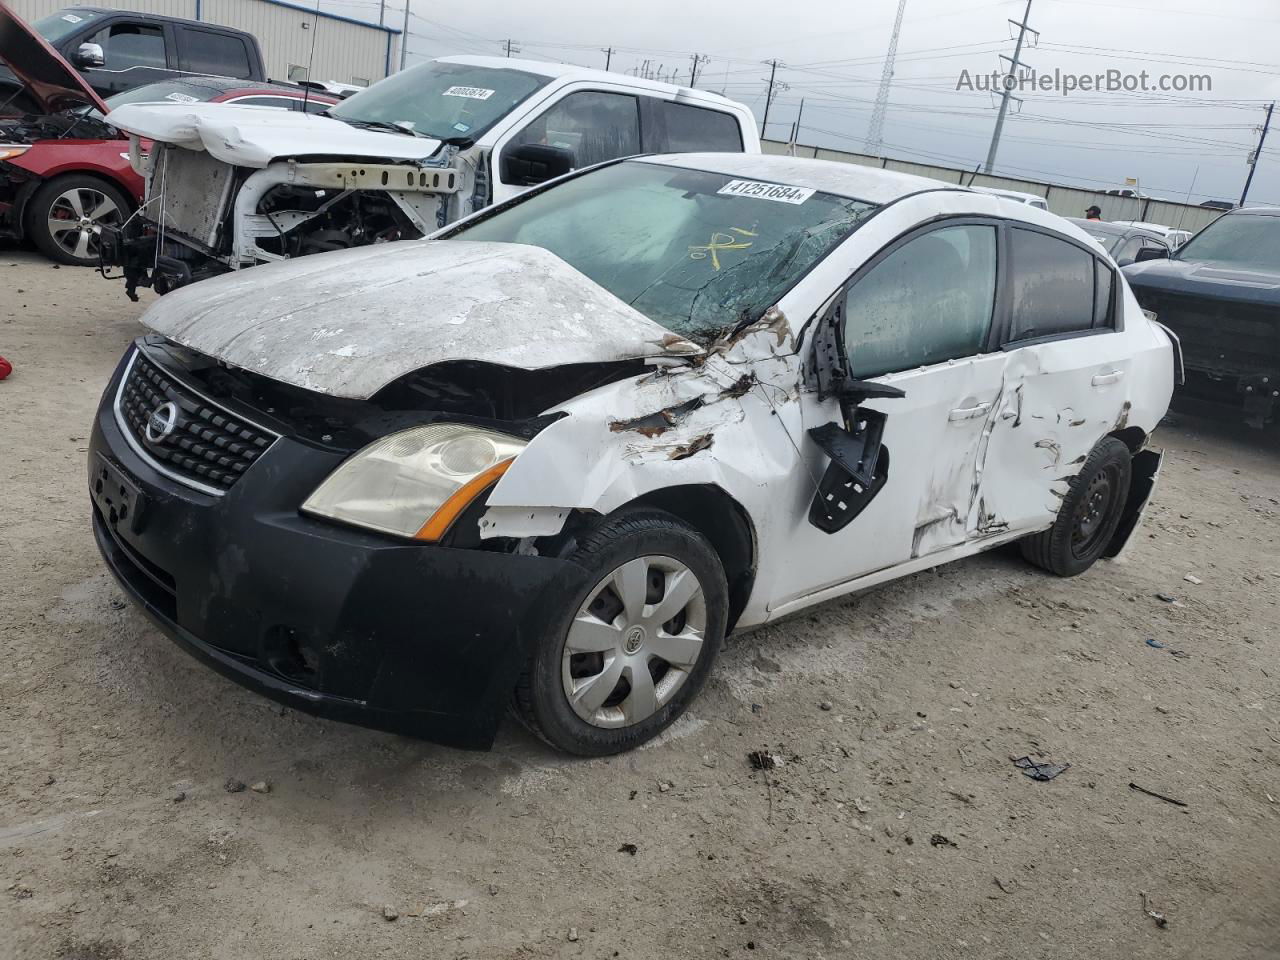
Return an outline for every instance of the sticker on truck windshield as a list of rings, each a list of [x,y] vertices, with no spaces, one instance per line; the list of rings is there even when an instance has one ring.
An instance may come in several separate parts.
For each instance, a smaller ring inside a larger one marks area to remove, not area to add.
[[[443,92],[443,96],[450,96],[481,100],[488,100],[496,91],[492,89],[467,86],[451,86]]]
[[[198,102],[198,98],[190,95],[177,92],[173,92],[164,96],[167,100],[180,103],[193,103]]]
[[[750,197],[794,204],[802,204],[817,191],[812,188],[806,188],[763,182],[736,179],[730,181],[717,191],[718,194],[725,195]]]
[[[82,18],[73,14],[68,13],[63,15],[61,19],[66,22],[74,24],[82,22]]]

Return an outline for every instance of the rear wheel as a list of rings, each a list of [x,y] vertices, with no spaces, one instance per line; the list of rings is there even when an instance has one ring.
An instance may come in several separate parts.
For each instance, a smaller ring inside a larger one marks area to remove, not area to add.
[[[1132,470],[1132,456],[1127,446],[1116,438],[1106,437],[1096,446],[1079,473],[1073,479],[1052,528],[1020,541],[1023,555],[1029,561],[1060,576],[1069,577],[1083,573],[1102,555],[1115,533],[1127,500]]]
[[[99,231],[102,226],[119,227],[128,216],[129,206],[125,195],[117,188],[96,177],[72,174],[54,178],[41,186],[32,196],[26,211],[26,232],[41,252],[63,264],[82,266],[98,266]]]
[[[677,719],[703,686],[719,648],[726,625],[728,594],[724,573],[715,551],[700,534],[664,511],[638,510],[609,517],[582,539],[570,559],[589,570],[588,585],[563,598],[531,654],[516,690],[515,706],[522,721],[547,742],[570,753],[592,757],[620,752],[650,740]]]

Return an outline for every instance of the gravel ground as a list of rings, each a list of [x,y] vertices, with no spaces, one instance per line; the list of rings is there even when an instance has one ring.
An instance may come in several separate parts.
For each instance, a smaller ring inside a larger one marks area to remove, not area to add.
[[[89,531],[84,459],[91,414],[112,367],[139,326],[119,284],[18,251],[0,250],[0,350],[16,370],[0,387],[0,888],[0,958],[541,958],[545,957],[1048,958],[1260,958],[1280,956],[1277,873],[1280,862],[1280,548],[1280,453],[1275,438],[1185,417],[1159,433],[1169,455],[1157,502],[1131,552],[1072,581],[1053,579],[1003,551],[926,573],[730,641],[707,691],[665,739],[625,757],[583,762],[557,756],[508,723],[492,753],[468,753],[307,717],[256,698],[187,658],[125,603],[100,563]],[[1010,758],[1035,753],[1071,767],[1051,783],[1026,778]],[[766,750],[778,766],[761,773],[745,757]],[[1182,802],[1178,806],[1130,788],[1131,783]],[[228,778],[259,787],[228,793]]]

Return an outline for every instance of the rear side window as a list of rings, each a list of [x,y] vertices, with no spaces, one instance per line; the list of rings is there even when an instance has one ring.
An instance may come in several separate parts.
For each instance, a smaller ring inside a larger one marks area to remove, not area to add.
[[[252,74],[247,46],[240,37],[183,27],[180,48],[180,69],[188,72],[244,79],[250,78]]]
[[[1113,271],[1100,259],[1095,259],[1095,295],[1094,324],[1095,328],[1114,329],[1116,325],[1114,305],[1115,280]]]
[[[853,377],[866,378],[979,354],[985,347],[994,310],[997,252],[995,227],[984,225],[960,225],[941,228],[907,241],[874,266],[851,287],[846,298],[844,341]]]
[[[739,122],[731,115],[720,111],[667,101],[659,101],[665,120],[667,135],[666,152],[742,152],[743,145]]]
[[[1067,242],[1042,233],[1016,228],[1011,230],[1012,312],[1009,340],[1018,341],[1090,330],[1094,324],[1095,282],[1095,258],[1089,253]]]

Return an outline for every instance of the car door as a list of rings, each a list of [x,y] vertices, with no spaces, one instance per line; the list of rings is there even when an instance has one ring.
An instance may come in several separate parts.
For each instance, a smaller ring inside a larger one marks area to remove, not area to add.
[[[1051,525],[1070,482],[1100,438],[1126,425],[1131,360],[1124,345],[1122,326],[1122,285],[1110,265],[1081,243],[1050,231],[1021,225],[1009,228],[1009,325],[1001,334],[1001,345],[1008,357],[1004,388],[992,429],[979,484],[977,510],[969,519],[971,535],[981,535],[981,527],[1031,531]]]
[[[504,141],[500,141],[495,150],[493,202],[500,202],[523,192],[533,185],[515,176],[509,158],[513,149],[526,144],[538,144],[569,151],[572,155],[572,168],[576,169],[641,152],[640,98],[635,94],[617,91],[579,89],[553,102]]]
[[[976,469],[992,411],[1000,395],[1005,356],[993,347],[1000,307],[999,228],[994,220],[967,218],[937,222],[904,235],[859,269],[820,323],[835,324],[848,367],[840,375],[905,391],[904,397],[867,399],[856,408],[855,422],[868,413],[884,415],[881,457],[887,459],[887,476],[866,505],[834,533],[810,522],[796,530],[795,555],[806,559],[783,572],[777,604],[965,542],[970,505],[976,488]],[[805,427],[811,431],[843,418],[837,402],[813,392],[802,396]],[[807,464],[818,486],[827,484],[817,478],[833,461],[820,454]],[[843,364],[815,346],[810,364]],[[864,496],[855,488],[836,499]],[[824,582],[814,583],[814,570],[824,570]]]
[[[87,81],[104,99],[118,93],[167,78],[173,74],[170,68],[170,55],[173,44],[166,23],[127,17],[115,18],[81,41],[101,46],[104,62],[99,66],[84,65],[79,68]]]

